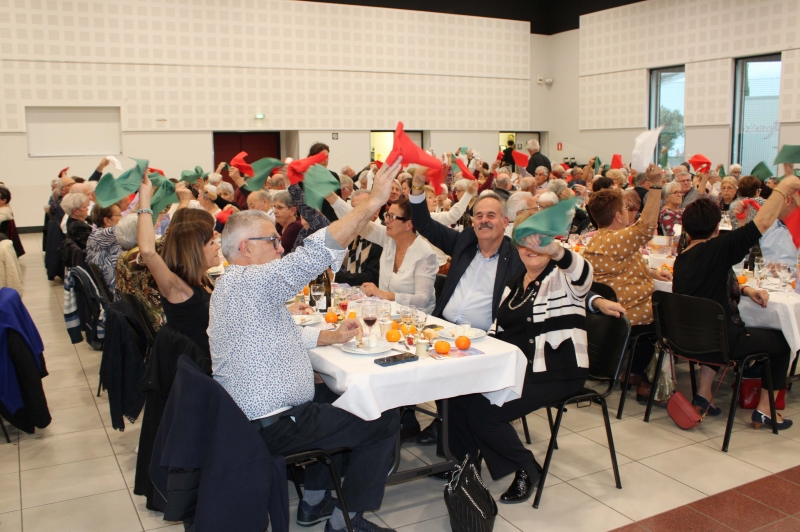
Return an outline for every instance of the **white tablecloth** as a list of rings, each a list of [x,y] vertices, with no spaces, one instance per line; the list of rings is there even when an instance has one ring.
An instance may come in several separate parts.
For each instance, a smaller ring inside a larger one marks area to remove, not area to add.
[[[800,294],[793,292],[769,292],[767,307],[763,308],[754,302],[748,297],[742,296],[739,305],[740,314],[746,326],[782,330],[786,339],[792,350],[792,358],[800,348]],[[672,283],[655,280],[656,290],[672,292]]]
[[[493,404],[500,405],[520,397],[528,360],[516,346],[486,336],[471,345],[485,354],[454,359],[436,360],[426,356],[416,361],[388,367],[381,367],[374,363],[374,359],[396,354],[392,351],[378,355],[356,355],[346,353],[336,346],[323,346],[308,351],[313,368],[320,374],[327,385],[342,397],[332,404],[366,420],[373,420],[389,409],[474,393],[483,393]],[[427,323],[437,323],[447,326],[447,322],[430,317]]]

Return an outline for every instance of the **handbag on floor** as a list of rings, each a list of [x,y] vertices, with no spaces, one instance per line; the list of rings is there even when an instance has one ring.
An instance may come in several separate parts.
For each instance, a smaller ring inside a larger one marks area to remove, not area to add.
[[[474,459],[468,455],[461,466],[455,466],[451,479],[444,488],[444,499],[449,515],[452,532],[491,532],[498,512],[496,504],[488,489],[484,484],[477,470]]]
[[[667,402],[667,412],[671,419],[682,429],[687,430],[695,427],[703,421],[724,378],[727,371],[726,367],[713,394],[709,401],[709,405],[704,413],[700,414],[699,410],[686,398],[682,392],[676,390],[671,396]],[[673,357],[669,356],[673,379],[675,378]]]

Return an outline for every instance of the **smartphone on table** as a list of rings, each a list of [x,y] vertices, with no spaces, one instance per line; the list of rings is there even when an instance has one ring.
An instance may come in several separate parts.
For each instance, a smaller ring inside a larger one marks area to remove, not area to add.
[[[399,354],[376,359],[373,361],[377,364],[383,367],[386,367],[403,363],[417,361],[419,357],[415,354],[407,353],[403,353]]]

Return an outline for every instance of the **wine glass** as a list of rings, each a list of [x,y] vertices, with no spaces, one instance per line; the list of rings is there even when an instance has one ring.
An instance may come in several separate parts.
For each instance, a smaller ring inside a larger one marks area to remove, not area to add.
[[[768,271],[766,267],[766,263],[764,259],[760,258],[754,262],[754,270],[755,268],[754,276],[756,280],[758,288],[762,287],[767,276]]]
[[[780,288],[781,291],[785,292],[789,291],[788,288],[790,281],[794,274],[794,267],[790,264],[785,263],[777,264],[777,270],[781,285]]]
[[[314,300],[314,305],[318,312],[323,312],[320,308],[321,301],[325,293],[325,289],[323,284],[319,283],[315,283],[310,285],[310,292]]]
[[[414,306],[402,306],[400,309],[401,320],[406,326],[408,329],[413,324],[414,316],[416,310]]]
[[[377,306],[373,304],[366,304],[361,306],[362,317],[364,322],[369,328],[369,336],[371,336],[372,328],[377,321],[378,314],[377,313]]]
[[[382,301],[378,303],[378,315],[380,320],[389,320],[391,316],[391,303],[388,301]]]
[[[426,310],[422,309],[418,309],[414,316],[414,323],[417,330],[420,335],[423,329],[427,322],[428,314]]]

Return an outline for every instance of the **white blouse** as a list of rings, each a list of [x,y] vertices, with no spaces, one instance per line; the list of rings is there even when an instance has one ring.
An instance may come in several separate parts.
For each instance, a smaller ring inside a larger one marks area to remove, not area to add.
[[[432,219],[437,222],[443,225],[448,226],[459,221],[469,205],[473,197],[470,193],[465,192],[461,199],[451,207],[449,211],[430,213]],[[440,267],[446,264],[448,256],[441,250],[431,244],[431,246],[436,254],[438,263]],[[419,238],[424,238],[420,236]]]
[[[395,302],[401,305],[413,305],[420,309],[424,308],[429,313],[433,311],[435,304],[434,282],[439,269],[439,264],[434,249],[424,238],[417,236],[407,251],[397,272],[393,272],[396,253],[396,242],[386,234],[386,227],[373,220],[362,230],[361,236],[383,248],[380,260],[379,289],[395,293]],[[354,208],[340,198],[332,205],[338,217],[342,218]]]

